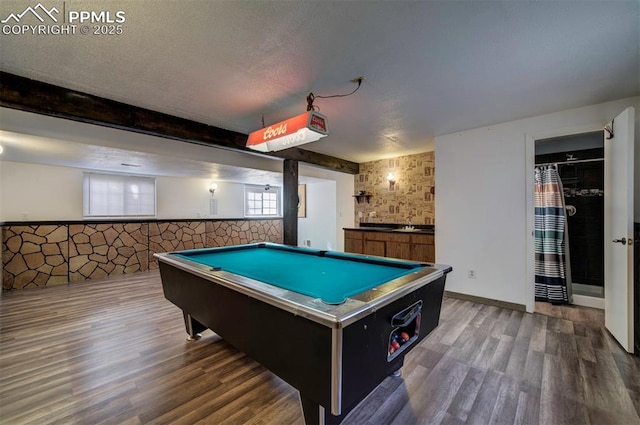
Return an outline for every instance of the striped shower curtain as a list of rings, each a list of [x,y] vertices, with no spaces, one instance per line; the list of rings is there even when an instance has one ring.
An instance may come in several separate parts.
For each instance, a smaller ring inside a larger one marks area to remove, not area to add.
[[[544,301],[556,304],[565,304],[570,302],[571,296],[566,248],[568,250],[568,234],[562,184],[555,166],[535,167],[535,178],[534,183],[535,193],[535,301]]]

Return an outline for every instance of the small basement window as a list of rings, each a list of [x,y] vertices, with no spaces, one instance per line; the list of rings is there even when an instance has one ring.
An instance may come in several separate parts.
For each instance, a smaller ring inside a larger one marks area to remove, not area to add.
[[[245,217],[277,217],[281,216],[281,188],[268,185],[264,186],[252,185],[245,185]]]
[[[88,217],[156,217],[156,179],[152,177],[114,174],[84,173],[83,180],[83,216]]]

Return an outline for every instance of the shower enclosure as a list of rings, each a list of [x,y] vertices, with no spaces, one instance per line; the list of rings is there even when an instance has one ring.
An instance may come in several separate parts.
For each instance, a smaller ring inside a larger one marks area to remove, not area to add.
[[[570,269],[573,294],[600,298],[604,298],[604,163],[603,132],[590,133],[536,141],[536,166],[546,164],[557,164],[558,173],[563,186],[566,210],[570,259]]]

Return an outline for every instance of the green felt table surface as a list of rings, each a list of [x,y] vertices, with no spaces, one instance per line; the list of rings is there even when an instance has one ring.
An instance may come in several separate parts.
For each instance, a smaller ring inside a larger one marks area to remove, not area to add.
[[[218,248],[181,253],[177,255],[201,264],[216,268],[282,288],[316,298],[321,298],[325,303],[334,304],[341,303],[347,298],[368,290],[405,275],[420,270],[424,265],[419,263],[380,259],[373,262],[362,261],[362,256],[332,252],[324,253],[318,250],[302,248],[274,248],[267,245],[255,246]]]

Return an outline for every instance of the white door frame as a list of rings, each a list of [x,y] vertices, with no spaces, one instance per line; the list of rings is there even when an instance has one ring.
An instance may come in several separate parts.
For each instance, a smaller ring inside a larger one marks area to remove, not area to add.
[[[586,124],[552,129],[531,133],[525,133],[525,185],[526,207],[527,214],[525,234],[526,245],[526,279],[527,295],[526,312],[533,313],[535,309],[535,249],[534,226],[535,219],[534,208],[534,179],[535,157],[535,141],[537,140],[560,137],[593,132],[598,131],[603,131],[604,124],[600,122],[594,122]]]

